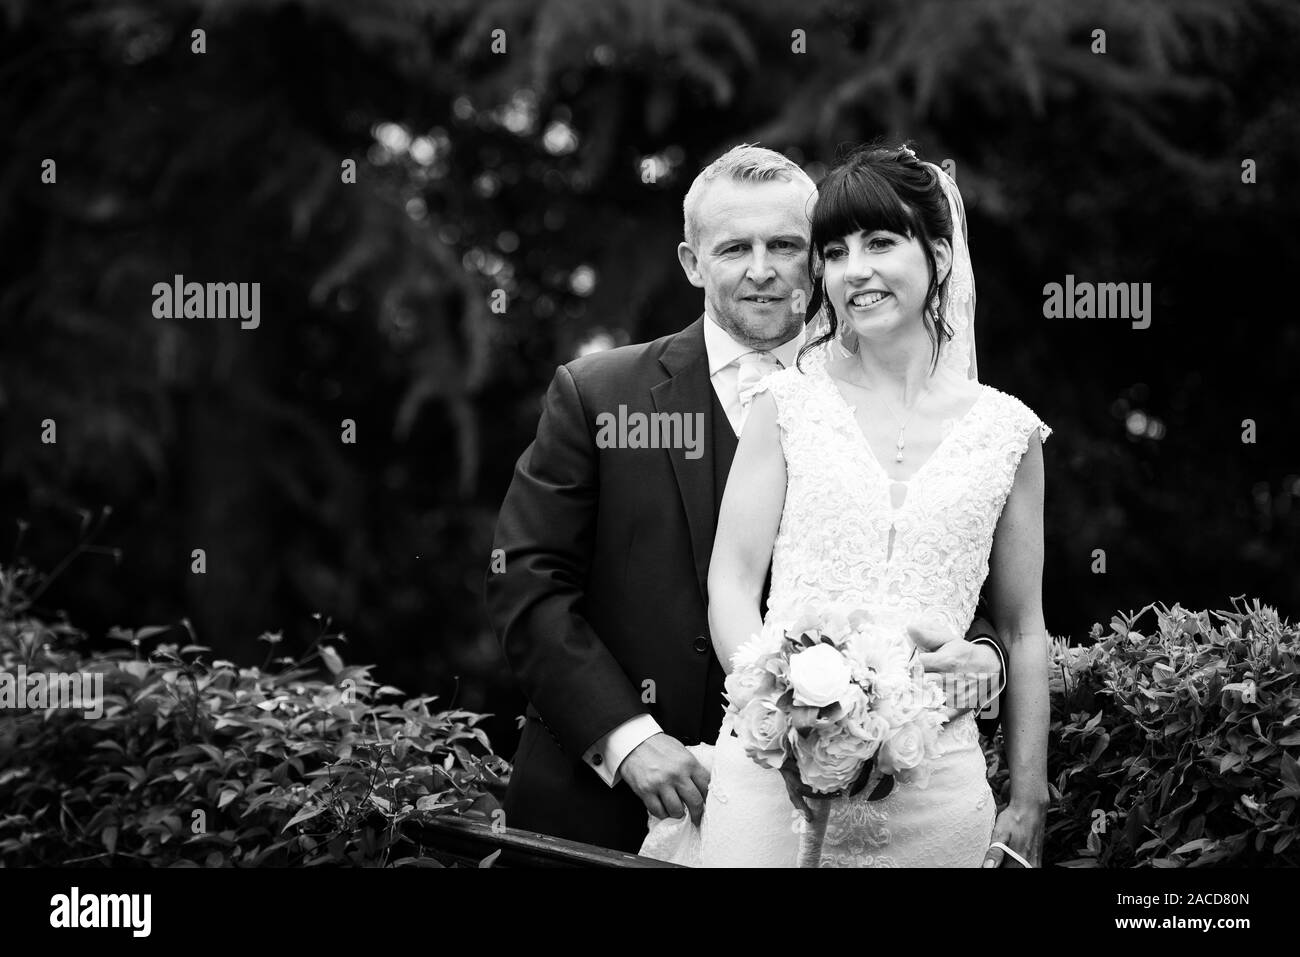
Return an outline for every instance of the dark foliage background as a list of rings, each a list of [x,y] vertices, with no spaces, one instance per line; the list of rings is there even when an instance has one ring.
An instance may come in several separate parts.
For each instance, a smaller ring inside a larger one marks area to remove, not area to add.
[[[37,604],[68,612],[95,637],[114,625],[190,621],[202,642],[237,660],[256,660],[261,632],[281,629],[289,654],[311,645],[319,611],[350,636],[353,660],[377,662],[376,678],[500,716],[485,726],[506,755],[521,705],[484,623],[480,595],[496,511],[554,366],[585,349],[648,339],[684,327],[702,308],[675,261],[682,197],[695,171],[728,146],[757,139],[819,169],[842,147],[881,135],[911,138],[925,159],[953,159],[968,208],[978,282],[981,378],[1023,399],[1049,422],[1046,606],[1051,630],[1083,640],[1092,622],[1157,600],[1211,608],[1250,592],[1294,618],[1299,604],[1295,370],[1300,340],[1288,293],[1300,249],[1298,16],[1283,1],[904,0],[704,3],[697,0],[163,0],[103,3],[0,0],[0,410],[0,515],[17,551],[45,569],[76,556]],[[261,282],[263,324],[153,319],[151,286],[179,273],[191,280]],[[1153,283],[1153,324],[1042,318],[1043,286],[1070,273],[1084,281]],[[207,575],[190,574],[191,549],[207,550]],[[340,442],[342,419],[357,421],[358,444]],[[42,420],[56,420],[58,444],[41,443]],[[207,53],[191,53],[191,30],[206,30]],[[488,309],[494,288],[509,296],[504,315]],[[45,158],[57,161],[57,184],[40,181]],[[792,30],[806,30],[807,54],[792,53]],[[356,184],[340,182],[343,160],[357,161]],[[1093,30],[1106,30],[1107,53],[1091,53]],[[1242,184],[1245,158],[1257,163],[1258,183]],[[1257,443],[1242,443],[1243,419],[1256,421]],[[494,29],[505,30],[506,53],[490,52]],[[1096,548],[1107,552],[1106,574],[1091,571]]]

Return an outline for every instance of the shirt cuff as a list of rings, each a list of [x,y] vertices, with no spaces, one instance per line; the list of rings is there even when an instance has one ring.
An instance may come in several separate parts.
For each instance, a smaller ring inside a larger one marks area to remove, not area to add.
[[[594,743],[583,756],[584,762],[611,788],[621,781],[621,765],[628,755],[650,737],[663,731],[656,721],[650,714],[641,714],[630,719]]]
[[[988,702],[979,714],[992,709],[996,700],[1005,689],[1007,681],[1006,664],[1005,656],[999,644],[994,638],[984,635],[980,635],[970,640],[972,644],[981,643],[986,643],[992,646],[997,654],[1000,662],[1001,683],[997,691],[990,698]],[[994,717],[996,712],[987,716]]]

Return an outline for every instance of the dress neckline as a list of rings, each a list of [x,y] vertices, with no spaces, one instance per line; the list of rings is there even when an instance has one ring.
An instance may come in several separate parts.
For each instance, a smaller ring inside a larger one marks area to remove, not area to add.
[[[970,407],[958,420],[948,434],[942,437],[936,447],[920,466],[914,470],[906,480],[892,477],[876,455],[856,418],[855,412],[856,406],[849,402],[836,383],[827,363],[819,370],[834,401],[847,418],[847,423],[851,428],[867,458],[888,483],[908,486],[918,478],[945,449],[953,438],[972,418],[992,389],[983,383],[979,384],[980,392]]]

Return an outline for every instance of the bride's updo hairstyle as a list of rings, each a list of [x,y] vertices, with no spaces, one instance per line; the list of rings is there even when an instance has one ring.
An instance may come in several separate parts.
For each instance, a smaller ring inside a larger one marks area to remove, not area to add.
[[[825,308],[829,328],[824,334],[804,345],[799,354],[799,361],[808,351],[833,341],[840,326],[836,311],[827,297],[824,282],[824,252],[828,244],[860,231],[870,232],[881,229],[919,240],[929,265],[930,279],[923,321],[933,346],[932,368],[936,366],[942,342],[952,338],[952,331],[944,321],[948,281],[937,282],[937,266],[931,244],[942,238],[952,242],[954,220],[936,168],[924,163],[908,147],[870,145],[858,148],[831,169],[818,185],[817,199],[811,214],[811,240],[809,250],[809,272],[812,279],[812,297],[806,314],[811,323],[821,308]],[[850,336],[845,347],[856,352],[856,336]]]

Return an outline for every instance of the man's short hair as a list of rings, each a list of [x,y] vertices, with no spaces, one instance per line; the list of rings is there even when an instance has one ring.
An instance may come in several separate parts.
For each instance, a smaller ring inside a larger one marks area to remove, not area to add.
[[[699,233],[698,208],[709,183],[722,176],[741,182],[763,182],[775,180],[805,182],[812,192],[816,186],[800,166],[779,152],[753,144],[742,144],[727,151],[699,173],[686,194],[683,205],[684,221],[684,237],[687,244],[694,247]]]

